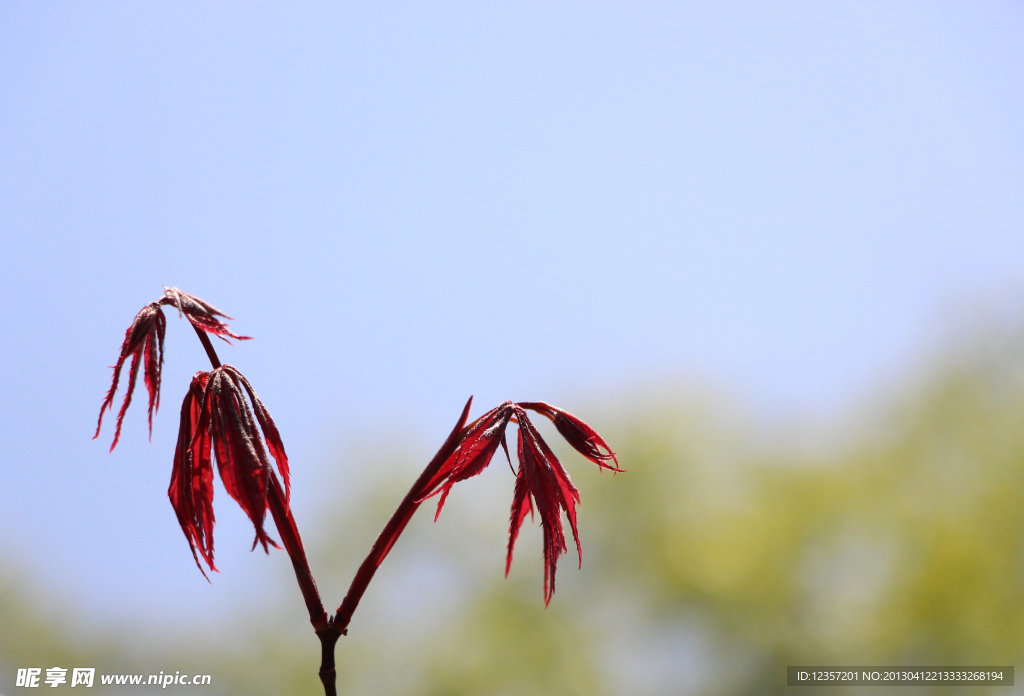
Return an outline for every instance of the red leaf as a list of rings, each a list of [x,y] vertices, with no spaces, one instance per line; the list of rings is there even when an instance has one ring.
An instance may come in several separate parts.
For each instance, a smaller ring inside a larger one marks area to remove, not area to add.
[[[187,294],[175,287],[169,288],[165,287],[165,292],[158,304],[174,306],[195,326],[206,332],[217,336],[230,343],[226,337],[242,340],[250,340],[251,337],[237,335],[231,332],[226,325],[216,318],[232,319],[209,303],[197,297]]]
[[[544,402],[520,402],[519,407],[533,410],[550,419],[560,433],[572,447],[585,457],[604,469],[620,472],[627,471],[619,468],[616,455],[598,433],[582,420],[565,411],[549,405]],[[615,461],[613,466],[608,465],[607,461]]]
[[[561,510],[565,510],[576,535],[575,504],[580,496],[522,409],[516,407],[516,415],[519,422],[519,449],[520,469],[523,473],[527,488],[535,503],[540,516],[543,533],[543,552],[545,565],[544,593],[546,606],[555,590],[555,574],[559,556],[567,550],[561,522]],[[578,536],[576,540],[579,549]]]
[[[196,426],[199,422],[205,388],[209,376],[208,372],[199,372],[194,376],[181,408],[180,424],[168,496],[175,511],[180,525],[188,541],[197,565],[206,578],[197,553],[197,549],[211,570],[216,571],[213,558],[213,536],[214,516],[212,506],[214,492],[209,437],[208,432],[196,432]]]
[[[136,383],[140,362],[144,368],[144,380],[149,394],[148,417],[150,436],[152,432],[152,415],[159,407],[160,376],[163,363],[163,348],[166,320],[158,303],[151,303],[142,309],[136,316],[126,333],[116,365],[112,368],[114,372],[111,386],[102,402],[94,439],[99,435],[105,410],[111,409],[117,389],[122,367],[130,355],[132,360],[129,372],[129,382],[123,402],[118,414],[115,435],[109,451],[113,450],[118,442],[124,417],[131,402],[132,394]]]
[[[579,494],[559,461],[530,420],[524,409],[529,409],[542,414],[553,421],[561,434],[583,455],[603,468],[620,471],[615,455],[595,431],[578,418],[543,402],[505,403],[481,416],[463,432],[461,443],[424,489],[426,497],[441,493],[436,519],[452,486],[458,482],[479,474],[490,462],[499,444],[508,452],[505,440],[505,428],[513,419],[518,425],[518,467],[510,516],[508,544],[506,562],[506,576],[510,570],[515,543],[527,513],[533,514],[535,508],[540,515],[543,534],[543,552],[545,568],[544,597],[547,606],[555,590],[555,578],[558,559],[567,550],[561,515],[564,510],[569,522],[581,565],[582,552],[577,525],[576,507],[580,499]]]
[[[267,505],[267,492],[271,467],[268,454],[258,428],[262,425],[245,398],[247,393],[252,395],[255,404],[259,402],[248,382],[233,366],[225,365],[211,372],[205,388],[199,417],[191,443],[192,456],[208,458],[211,447],[225,488],[247,514],[254,525],[256,536],[253,547],[259,542],[268,552],[268,545],[278,546],[265,532],[263,526]],[[284,477],[287,470],[287,462],[277,429],[273,427],[271,435],[275,443],[274,448],[280,455],[278,467]],[[260,402],[258,409],[262,414],[263,421],[272,426],[273,422]]]
[[[111,386],[102,403],[94,439],[99,435],[105,410],[111,409],[122,369],[130,355],[132,359],[129,374],[128,388],[118,415],[115,435],[110,450],[114,449],[119,440],[123,420],[131,401],[140,365],[143,369],[145,383],[148,393],[148,420],[150,437],[152,433],[152,416],[159,409],[163,348],[167,321],[160,306],[167,305],[175,307],[197,328],[220,337],[226,341],[228,337],[245,340],[250,337],[234,335],[217,317],[230,318],[205,301],[174,288],[166,289],[161,299],[146,306],[138,313],[126,333],[119,357],[115,366]],[[286,459],[283,468],[287,470]],[[273,446],[279,442],[279,436]]]
[[[437,520],[451,487],[457,482],[476,476],[488,466],[499,444],[504,442],[504,433],[513,412],[512,402],[506,402],[498,407],[486,413],[469,427],[460,445],[442,467],[441,474],[447,478],[440,490],[441,496],[435,516]],[[437,490],[424,497],[436,496]]]
[[[290,477],[288,460],[281,437],[274,421],[245,377],[232,368],[231,368],[246,391],[253,406],[253,410],[264,436],[267,449],[274,458],[283,479],[286,493],[285,500],[285,507],[290,506]]]
[[[512,562],[514,545],[527,513],[533,516],[533,508],[523,472],[521,468],[516,477],[510,517],[509,540],[508,544],[505,574],[507,578]]]

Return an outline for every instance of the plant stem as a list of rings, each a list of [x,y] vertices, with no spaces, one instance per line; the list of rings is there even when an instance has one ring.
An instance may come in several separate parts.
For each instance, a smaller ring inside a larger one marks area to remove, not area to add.
[[[321,640],[322,655],[319,676],[325,690],[325,696],[336,696],[335,646],[341,634],[330,625],[326,630],[316,633]]]
[[[206,332],[203,331],[193,324],[192,325],[202,344],[214,369],[220,368],[222,365]]]
[[[271,478],[267,494],[268,505],[285,547],[292,561],[293,567],[310,616],[310,621],[316,631],[320,631],[328,626],[329,621],[307,561],[298,530],[289,506],[285,503],[283,488],[275,472],[271,471]]]
[[[471,396],[457,424],[443,445],[413,485],[392,516],[373,545],[370,552],[358,570],[343,601],[332,620],[332,624],[342,635],[347,634],[347,627],[360,600],[377,569],[387,555],[424,498],[437,486],[437,476],[441,467],[461,443],[465,433],[464,428],[472,401]]]
[[[268,488],[268,505],[286,549],[290,556],[299,586],[305,601],[312,625],[321,643],[322,651],[322,659],[319,675],[325,690],[325,696],[336,696],[336,674],[334,654],[335,645],[341,634],[330,621],[322,603],[315,581],[309,567],[298,530],[289,506],[285,504],[284,491],[276,473],[271,471],[271,484]]]

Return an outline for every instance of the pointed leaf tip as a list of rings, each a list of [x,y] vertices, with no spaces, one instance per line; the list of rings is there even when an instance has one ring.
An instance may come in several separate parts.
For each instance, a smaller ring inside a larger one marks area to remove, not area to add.
[[[617,472],[626,472],[619,467],[616,455],[600,435],[591,426],[572,414],[544,402],[525,402],[517,405],[532,410],[543,415],[553,422],[558,431],[568,443],[582,455],[602,468]],[[610,466],[609,461],[615,463]]]

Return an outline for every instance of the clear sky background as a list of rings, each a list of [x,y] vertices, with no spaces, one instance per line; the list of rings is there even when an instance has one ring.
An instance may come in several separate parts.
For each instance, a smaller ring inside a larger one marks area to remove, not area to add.
[[[779,419],[840,412],[927,353],[946,314],[1024,296],[1024,10],[1017,2],[858,2],[812,3],[27,3],[0,3],[0,499],[0,546],[12,570],[94,620],[193,624],[269,598],[268,564],[287,574],[287,557],[248,553],[252,529],[220,488],[216,506],[219,574],[210,587],[195,568],[166,496],[180,399],[205,358],[188,325],[169,312],[163,406],[148,444],[139,392],[117,451],[107,454],[113,428],[91,441],[98,408],[126,328],[137,311],[171,284],[206,299],[236,318],[231,328],[257,339],[220,352],[248,376],[281,427],[293,463],[296,510],[301,526],[360,465],[346,453],[374,439],[413,443],[426,461],[447,433],[466,397],[475,393],[479,412],[506,399],[545,399],[585,414],[588,403],[670,380],[711,385],[762,418]]]

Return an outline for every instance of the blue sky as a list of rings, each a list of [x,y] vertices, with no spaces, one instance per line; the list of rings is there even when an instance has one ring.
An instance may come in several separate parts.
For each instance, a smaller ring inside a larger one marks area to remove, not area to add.
[[[252,532],[221,490],[217,504],[220,574],[209,587],[195,569],[165,495],[181,397],[205,357],[190,330],[170,314],[163,407],[148,445],[141,410],[133,409],[116,453],[106,454],[112,430],[89,440],[120,342],[135,312],[170,284],[208,300],[236,318],[232,328],[257,340],[221,350],[221,358],[244,370],[279,423],[293,461],[297,509],[312,510],[346,473],[345,444],[370,437],[405,439],[432,454],[470,393],[482,410],[506,399],[546,399],[584,413],[589,399],[611,399],[636,385],[679,379],[718,387],[767,418],[836,412],[906,368],[928,348],[946,314],[1022,295],[1024,276],[1024,8],[1012,2],[857,2],[815,3],[395,3],[4,3],[0,8],[0,273],[0,386],[0,547],[39,583],[93,617],[182,619],[269,591],[265,559],[247,554]]]

